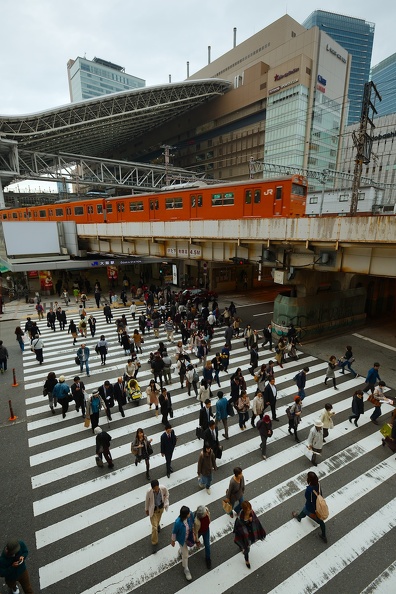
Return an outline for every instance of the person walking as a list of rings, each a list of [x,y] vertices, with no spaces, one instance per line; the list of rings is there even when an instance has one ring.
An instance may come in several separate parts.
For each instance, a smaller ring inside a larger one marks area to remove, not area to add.
[[[317,419],[314,423],[314,425],[311,429],[308,436],[307,445],[308,449],[313,452],[312,456],[311,461],[314,466],[317,466],[317,454],[321,454],[323,446],[323,424],[321,420]]]
[[[7,363],[9,355],[8,352],[7,348],[3,345],[3,341],[1,339],[0,342],[0,370],[2,374],[7,370]],[[37,359],[37,354],[36,357]]]
[[[161,393],[159,396],[159,402],[160,410],[162,417],[162,421],[161,419],[162,424],[166,426],[168,423],[168,416],[174,417],[173,416],[172,403],[171,398],[171,394],[167,390],[165,386],[161,388]]]
[[[266,408],[268,405],[271,407],[272,419],[274,421],[279,421],[276,414],[277,389],[275,385],[275,379],[273,376],[269,381],[263,393],[264,405]]]
[[[257,416],[261,419],[263,418],[264,410],[265,406],[263,396],[261,392],[259,390],[254,398],[252,402],[252,412],[251,423],[252,427],[255,427],[255,420]]]
[[[48,397],[48,401],[51,412],[55,414],[54,406],[57,407],[57,400],[54,398],[53,393],[54,386],[58,383],[58,381],[54,372],[49,372],[46,380],[43,387],[43,396]]]
[[[100,397],[101,397],[105,405],[106,413],[108,420],[111,421],[112,419],[111,413],[111,409],[114,405],[114,389],[112,385],[109,380],[106,380],[98,389]]]
[[[65,376],[60,374],[58,383],[54,385],[52,392],[53,397],[57,402],[61,404],[62,410],[62,415],[64,419],[68,410],[70,389],[68,385],[65,381]]]
[[[24,541],[15,539],[10,539],[6,544],[0,556],[0,576],[4,578],[10,593],[19,594],[19,589],[17,582],[21,585],[22,589],[25,594],[33,594],[33,590],[31,585],[30,578],[25,561],[28,556],[28,550]]]
[[[242,508],[241,505],[244,500],[245,484],[242,468],[238,466],[233,469],[234,474],[230,481],[229,486],[226,492],[226,496],[225,500],[231,503],[232,509],[229,513],[230,517],[233,518],[234,512],[238,515]]]
[[[271,420],[269,415],[264,415],[264,417],[259,420],[257,424],[257,428],[259,431],[261,439],[261,444],[260,446],[263,460],[267,460],[266,451],[266,447],[267,439],[273,435],[272,424]]]
[[[334,389],[338,390],[337,386],[336,385],[335,370],[337,366],[337,361],[336,357],[333,355],[329,358],[328,363],[328,365],[324,382],[325,385],[327,385],[328,378],[332,380]]]
[[[205,406],[200,409],[199,420],[199,425],[202,431],[203,432],[204,432],[208,429],[210,421],[213,420],[213,415],[211,405],[211,401],[208,397],[205,401]]]
[[[151,379],[149,384],[146,389],[147,401],[150,411],[153,404],[155,407],[155,415],[158,416],[159,412],[159,402],[160,386],[156,383],[154,379]]]
[[[81,381],[79,376],[74,376],[74,382],[71,386],[71,391],[73,398],[75,402],[76,412],[79,412],[81,408],[82,417],[85,418],[86,414],[85,397],[85,387],[84,382]]]
[[[368,400],[370,402],[374,405],[374,409],[372,415],[371,413],[370,419],[373,424],[378,425],[377,419],[382,415],[381,406],[383,401],[389,402],[388,401],[384,394],[384,388],[387,384],[383,381],[381,379],[371,395],[369,395]]]
[[[302,408],[302,402],[300,397],[296,396],[293,403],[288,410],[288,416],[289,422],[288,431],[290,435],[294,432],[295,441],[299,443],[300,441],[297,434],[298,426],[301,420]]]
[[[345,375],[345,367],[348,367],[349,371],[353,374],[354,374],[355,379],[359,375],[352,369],[351,365],[355,360],[353,356],[352,350],[352,346],[348,345],[346,347],[346,351],[343,357],[339,362],[339,366],[341,367],[340,373]]]
[[[169,422],[165,427],[165,432],[161,436],[160,442],[161,454],[162,457],[165,457],[166,463],[166,473],[168,478],[170,478],[170,475],[173,471],[171,464],[172,459],[175,447],[177,442],[177,438],[174,431]]]
[[[56,311],[56,317],[58,321],[60,331],[61,331],[65,330],[65,326],[67,322],[66,312],[60,307],[58,307]]]
[[[169,315],[168,317],[164,324],[164,328],[167,335],[167,339],[172,343],[174,342],[174,334],[175,328],[171,317]]]
[[[213,478],[213,471],[217,470],[216,462],[216,458],[213,450],[208,443],[204,443],[204,447],[200,453],[198,460],[197,470],[198,478],[198,484],[201,489],[205,488],[208,495],[212,494],[211,493],[211,486]]]
[[[173,526],[171,541],[171,546],[175,546],[176,541],[179,543],[183,570],[187,581],[192,581],[192,576],[188,566],[188,547],[194,546],[195,542],[193,528],[193,519],[190,510],[187,506],[181,506],[180,513]]]
[[[191,364],[190,363],[187,367],[186,374],[186,384],[187,390],[189,397],[191,394],[191,388],[193,388],[196,397],[198,397],[198,387],[197,387],[199,380],[199,375],[195,367]]]
[[[144,340],[138,329],[135,329],[132,336],[133,338],[134,346],[136,354],[137,353],[142,353],[142,349],[141,344],[144,343]]]
[[[126,384],[122,376],[121,376],[116,379],[118,381],[113,384],[113,390],[114,398],[118,405],[119,411],[122,417],[125,418],[125,413],[123,409],[127,402],[126,393]]]
[[[150,519],[152,528],[151,537],[151,541],[153,549],[153,553],[156,553],[158,545],[158,536],[161,530],[160,524],[163,512],[168,510],[169,506],[169,490],[164,486],[159,484],[159,480],[155,479],[151,481],[151,488],[147,491],[145,499],[145,513]]]
[[[101,365],[106,365],[106,361],[108,350],[108,344],[106,340],[104,335],[101,335],[99,340],[95,348],[95,351],[100,355],[101,359]]]
[[[288,343],[285,337],[281,337],[278,342],[276,349],[276,351],[275,358],[280,367],[283,368],[284,359]]]
[[[263,349],[265,347],[268,342],[269,344],[269,350],[272,350],[272,325],[270,322],[268,325],[263,331],[264,342],[262,344]]]
[[[259,365],[259,361],[258,344],[255,343],[251,345],[250,350],[250,371],[251,375],[254,375],[255,370]]]
[[[353,394],[352,403],[352,414],[348,418],[349,422],[352,423],[352,419],[354,419],[354,423],[357,428],[358,426],[358,422],[360,415],[364,414],[364,405],[363,396],[364,394],[362,390],[358,390]]]
[[[225,399],[224,394],[222,391],[218,391],[217,394],[218,400],[216,403],[216,427],[221,421],[224,429],[224,434],[221,435],[227,440],[229,439],[228,430],[228,414],[227,407],[228,403],[226,397]]]
[[[230,360],[230,349],[231,351],[230,343],[226,343],[222,349],[221,354],[223,369],[224,373],[228,373],[228,369]]]
[[[296,519],[299,523],[304,517],[308,516],[317,523],[318,523],[321,529],[320,537],[327,544],[326,529],[323,519],[322,521],[316,514],[316,501],[319,494],[323,496],[322,490],[319,484],[319,480],[315,472],[310,471],[307,475],[307,486],[305,492],[305,504],[300,513],[292,512],[292,517]]]
[[[88,319],[89,329],[90,329],[91,337],[93,338],[95,337],[96,329],[96,318],[91,314]]]
[[[367,373],[366,379],[365,381],[365,385],[363,389],[364,392],[368,393],[369,389],[373,394],[376,383],[380,381],[381,379],[379,375],[379,369],[380,365],[378,362],[374,362],[373,366]]]
[[[320,420],[322,421],[323,425],[323,442],[325,443],[329,433],[329,429],[334,428],[333,417],[335,414],[333,407],[331,403],[325,403],[325,407],[320,416]]]
[[[114,467],[112,456],[110,450],[110,444],[111,438],[110,434],[104,431],[98,426],[94,429],[94,433],[96,436],[96,462],[99,467],[103,467],[103,455],[107,462],[110,469]]]
[[[76,356],[79,360],[80,364],[80,372],[82,373],[85,365],[87,375],[89,378],[90,374],[89,363],[90,351],[89,347],[84,343],[82,343],[80,348],[76,351]]]
[[[207,569],[211,569],[212,564],[211,563],[210,540],[210,514],[209,509],[205,506],[199,505],[194,515],[194,523],[193,527],[194,533],[194,538],[197,548],[200,548],[201,545],[200,540],[201,535],[204,543],[205,551],[205,560]]]
[[[142,428],[138,428],[136,434],[135,438],[131,445],[131,451],[135,458],[135,467],[143,460],[145,461],[146,469],[146,476],[147,480],[150,480],[150,476],[149,472],[150,468],[150,457],[153,452],[151,444],[153,440],[148,438],[144,433]]]
[[[132,302],[129,309],[130,313],[132,317],[132,320],[135,321],[136,316],[136,312],[137,308],[136,304],[133,300]]]
[[[162,360],[164,365],[163,370],[163,374],[165,385],[173,384],[172,383],[171,374],[172,365],[172,361],[169,355],[168,354],[166,350],[162,355]]]
[[[306,381],[306,377],[309,372],[309,367],[305,367],[293,378],[296,383],[298,390],[298,395],[301,401],[303,401],[306,396],[305,389]]]
[[[244,501],[241,506],[241,511],[239,515],[236,519],[233,531],[234,535],[234,541],[243,553],[246,566],[249,570],[251,567],[249,559],[250,546],[259,540],[264,540],[266,536],[266,533],[255,513],[249,501]]]
[[[214,453],[217,458],[221,458],[222,452],[222,448],[220,445],[218,435],[218,428],[216,427],[215,420],[210,419],[208,428],[204,432],[203,437],[204,443],[210,446]]]
[[[56,318],[56,314],[51,307],[49,311],[47,314],[47,327],[51,328],[55,333],[56,330],[55,324]]]
[[[36,356],[36,360],[38,361],[40,365],[44,362],[43,356],[43,352],[44,344],[39,335],[34,338],[32,338],[31,344],[31,348],[34,352]]]
[[[68,331],[68,335],[70,332],[73,338],[73,345],[77,344],[76,343],[77,335],[77,329],[76,325],[72,319],[69,324]]]
[[[94,389],[91,395],[88,399],[86,403],[86,418],[90,418],[92,431],[94,433],[95,428],[98,427],[99,421],[99,416],[101,408],[105,408],[105,404],[99,393],[99,389]]]
[[[24,343],[24,335],[25,333],[20,326],[17,326],[15,330],[16,340],[17,340],[21,351],[23,354],[25,346]]]
[[[245,391],[242,391],[239,398],[236,403],[236,408],[238,412],[239,418],[239,424],[240,430],[246,430],[246,422],[248,422],[249,418],[250,401],[249,397]]]
[[[160,353],[156,352],[152,361],[151,362],[151,369],[154,376],[154,380],[155,382],[159,382],[161,390],[163,386],[163,378],[164,362]]]

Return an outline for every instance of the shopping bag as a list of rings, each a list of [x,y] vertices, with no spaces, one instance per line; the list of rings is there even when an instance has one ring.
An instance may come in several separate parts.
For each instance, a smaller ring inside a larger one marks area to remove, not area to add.
[[[223,499],[222,502],[222,506],[225,513],[229,514],[232,510],[233,508],[231,504],[228,499]]]
[[[380,430],[380,433],[385,437],[389,437],[391,436],[392,426],[390,425],[391,424],[385,423]]]
[[[90,426],[91,421],[90,418],[85,418],[84,422],[84,426],[85,428],[89,428]]]

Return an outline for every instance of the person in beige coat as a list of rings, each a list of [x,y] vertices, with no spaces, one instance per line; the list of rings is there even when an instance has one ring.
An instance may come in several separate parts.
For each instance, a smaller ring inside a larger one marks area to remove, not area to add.
[[[331,404],[330,403],[326,403],[324,409],[321,414],[320,419],[322,421],[323,425],[323,442],[325,442],[327,437],[329,433],[329,429],[332,429],[334,426],[333,419],[333,415],[334,417],[335,413]]]
[[[151,480],[151,488],[146,492],[145,507],[146,514],[150,519],[152,529],[151,540],[153,547],[153,552],[155,552],[158,545],[158,535],[161,529],[160,524],[161,518],[164,510],[167,511],[169,507],[169,494],[168,489],[164,486],[159,484],[158,479]]]
[[[205,559],[207,568],[211,569],[210,541],[210,514],[209,510],[206,506],[200,505],[197,509],[194,515],[194,526],[193,524],[194,539],[198,548],[201,546],[200,541],[200,536],[202,536],[204,544],[205,550]]]

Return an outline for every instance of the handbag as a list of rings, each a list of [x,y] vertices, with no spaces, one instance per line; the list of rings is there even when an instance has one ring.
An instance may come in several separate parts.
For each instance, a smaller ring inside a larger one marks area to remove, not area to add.
[[[89,428],[90,426],[91,421],[89,417],[86,417],[84,421],[84,426],[85,428]]]
[[[392,428],[390,424],[386,423],[385,423],[380,430],[380,433],[385,437],[389,437],[391,436]]]
[[[233,507],[229,501],[230,500],[224,499],[222,501],[222,506],[225,513],[230,514],[233,509]]]
[[[197,439],[203,439],[204,435],[204,431],[199,425],[196,429],[196,435]]]
[[[376,407],[380,407],[381,406],[381,402],[376,399],[373,395],[374,394],[370,394],[367,400],[371,403]]]
[[[48,389],[44,387],[43,390],[43,395],[44,397],[48,396]]]
[[[153,449],[150,443],[148,441],[147,444],[147,453],[150,457],[153,453]]]
[[[78,356],[76,356],[75,359],[75,363],[76,365],[80,365],[80,360]]]
[[[221,459],[222,457],[223,448],[221,446],[217,446],[215,450],[215,458],[217,459]]]

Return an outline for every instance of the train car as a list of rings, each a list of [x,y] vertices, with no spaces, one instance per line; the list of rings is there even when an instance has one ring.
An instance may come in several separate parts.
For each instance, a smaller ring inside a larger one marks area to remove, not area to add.
[[[306,216],[323,216],[346,215],[350,213],[352,194],[352,189],[345,189],[341,190],[325,190],[313,193],[309,192],[307,197],[306,212]],[[358,196],[357,214],[363,214],[370,215],[376,212],[383,204],[384,194],[384,190],[370,186],[360,188]]]
[[[305,212],[307,191],[307,180],[302,176],[295,175],[286,178],[266,180],[251,180],[211,185],[193,184],[184,184],[155,193],[109,198],[93,198],[71,202],[66,201],[49,205],[34,206],[21,209],[7,209],[7,213],[2,210],[2,217],[8,220],[48,221],[64,221],[73,220],[77,223],[131,222],[201,220],[234,220],[250,218],[271,218],[286,217],[291,218],[304,216]]]

